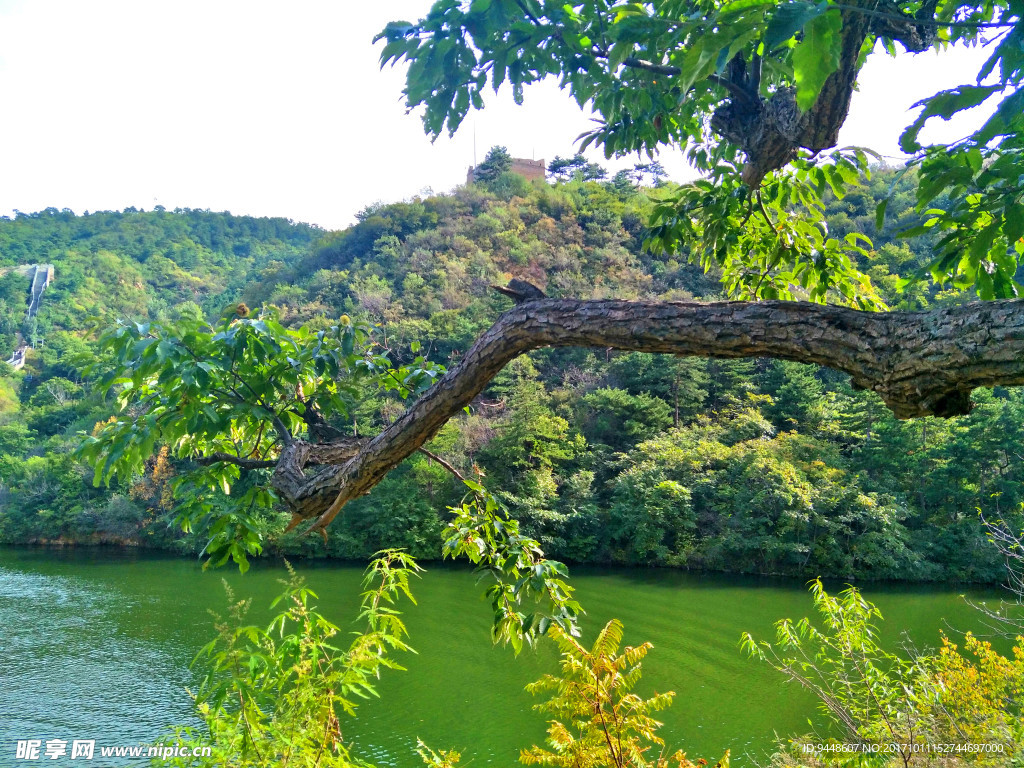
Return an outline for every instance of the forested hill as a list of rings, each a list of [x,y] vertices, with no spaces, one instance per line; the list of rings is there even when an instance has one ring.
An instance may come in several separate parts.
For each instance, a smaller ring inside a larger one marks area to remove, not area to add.
[[[58,277],[47,296],[48,311],[39,316],[43,336],[54,330],[80,330],[85,317],[143,316],[160,314],[185,301],[192,301],[207,310],[219,309],[222,296],[235,294],[269,264],[294,262],[307,253],[311,245],[324,231],[280,218],[257,218],[195,210],[166,211],[159,208],[153,211],[98,212],[82,216],[54,209],[0,219],[0,266],[35,263],[54,263]],[[17,298],[4,294],[4,302],[18,304]]]
[[[976,509],[1013,515],[1019,506],[1024,468],[1019,457],[1024,400],[1017,390],[978,391],[975,413],[961,419],[896,422],[874,396],[850,389],[845,375],[771,360],[716,362],[589,350],[544,350],[522,358],[500,375],[468,413],[446,427],[431,447],[457,465],[483,467],[487,481],[554,556],[577,561],[662,565],[747,572],[919,579],[1000,579],[1003,569],[985,539]],[[507,175],[445,195],[364,209],[354,227],[332,234],[289,222],[192,211],[74,215],[53,211],[0,222],[0,264],[54,262],[58,281],[46,294],[37,329],[44,342],[23,372],[2,379],[0,541],[112,541],[197,550],[207,538],[201,529],[184,536],[172,527],[174,463],[162,455],[136,482],[107,491],[90,487],[91,474],[69,456],[77,434],[108,418],[112,408],[91,392],[86,368],[94,358],[88,316],[172,317],[189,301],[214,317],[229,302],[273,306],[285,323],[318,325],[346,313],[380,325],[380,342],[399,351],[417,339],[432,359],[450,365],[510,302],[487,287],[515,276],[531,280],[554,296],[676,299],[721,297],[716,279],[674,259],[642,252],[649,197],[620,176],[613,182],[534,183]],[[446,509],[462,495],[443,469],[418,456],[406,462],[368,496],[349,505],[326,546],[310,539],[276,538],[282,518],[263,520],[271,551],[363,557],[384,546],[405,546],[421,556],[438,556]],[[893,234],[915,223],[908,185],[897,185],[885,226],[863,266],[893,304],[896,280],[925,262]],[[872,221],[877,201],[888,193],[893,175],[880,172],[869,185],[830,204],[830,228],[839,234]],[[371,434],[402,412],[398,401],[370,398],[343,431]],[[921,289],[902,299],[903,306],[920,307],[965,298]],[[16,309],[16,294],[1,298]]]
[[[79,432],[110,416],[112,407],[91,394],[87,368],[95,362],[96,331],[120,317],[142,320],[172,315],[194,304],[214,314],[263,270],[299,260],[324,233],[318,228],[281,219],[257,218],[195,210],[99,212],[77,217],[72,211],[47,210],[0,220],[0,360],[8,359],[20,336],[33,347],[24,370],[16,373],[0,364],[0,540],[94,540],[133,541],[148,524],[146,537],[170,543],[164,524],[154,524],[152,515],[125,496],[125,488],[113,494],[92,489],[85,468],[70,458]],[[33,321],[26,322],[28,281],[10,267],[35,263],[53,263],[56,279],[44,292],[39,313]]]

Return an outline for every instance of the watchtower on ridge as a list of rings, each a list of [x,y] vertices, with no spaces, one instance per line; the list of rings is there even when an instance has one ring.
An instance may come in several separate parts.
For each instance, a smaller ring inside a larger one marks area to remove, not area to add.
[[[524,177],[529,181],[546,179],[546,164],[544,159],[535,160],[520,158],[512,158],[512,163],[510,171]],[[472,166],[468,168],[467,177],[467,185],[476,181],[476,167]]]

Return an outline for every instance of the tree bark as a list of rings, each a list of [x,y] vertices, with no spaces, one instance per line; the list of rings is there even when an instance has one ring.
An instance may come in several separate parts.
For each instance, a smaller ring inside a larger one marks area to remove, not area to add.
[[[1024,301],[981,302],[919,313],[870,313],[841,307],[786,301],[696,303],[545,299],[526,302],[504,313],[475,343],[460,361],[397,420],[377,436],[330,449],[299,441],[284,448],[272,481],[294,513],[294,521],[314,520],[310,529],[323,531],[348,501],[366,494],[393,468],[434,436],[444,424],[474,399],[506,364],[521,354],[538,348],[579,346],[714,358],[770,357],[830,367],[850,374],[855,387],[876,391],[898,418],[960,415],[970,411],[970,391],[981,386],[1024,384]],[[304,475],[302,468],[315,462],[329,464],[311,476]]]

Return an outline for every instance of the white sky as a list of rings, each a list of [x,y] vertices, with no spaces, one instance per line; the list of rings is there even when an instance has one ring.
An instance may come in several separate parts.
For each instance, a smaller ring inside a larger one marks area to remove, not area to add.
[[[337,0],[49,0],[0,0],[0,216],[52,207],[82,211],[154,206],[204,208],[254,215],[282,216],[331,228],[345,227],[369,202],[405,199],[428,189],[441,192],[463,182],[474,155],[474,131],[479,159],[493,143],[505,145],[514,156],[546,158],[574,153],[573,141],[590,121],[553,82],[527,89],[525,105],[517,108],[508,94],[492,95],[484,112],[472,112],[455,138],[429,143],[417,115],[406,115],[401,98],[403,70],[378,70],[379,47],[369,42],[388,20],[421,18],[430,0],[392,0],[359,4]],[[915,101],[942,88],[972,81],[986,53],[977,50],[890,58],[874,55],[863,74],[840,145],[860,144],[890,156],[898,155],[896,141]],[[661,157],[674,179],[686,178],[689,171],[677,152]],[[966,125],[938,124],[923,138],[960,137]],[[605,164],[614,168],[633,165],[631,159]]]

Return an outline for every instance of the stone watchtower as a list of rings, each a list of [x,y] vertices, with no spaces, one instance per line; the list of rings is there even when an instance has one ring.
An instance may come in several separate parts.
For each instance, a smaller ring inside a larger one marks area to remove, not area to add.
[[[517,158],[513,158],[510,171],[524,177],[529,181],[540,180],[546,179],[546,164],[544,159],[536,160]],[[467,177],[467,185],[476,181],[475,174],[475,167],[471,166],[468,170]]]

